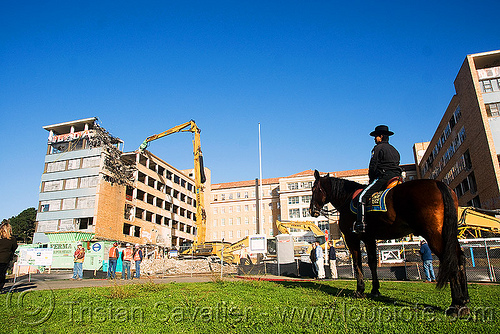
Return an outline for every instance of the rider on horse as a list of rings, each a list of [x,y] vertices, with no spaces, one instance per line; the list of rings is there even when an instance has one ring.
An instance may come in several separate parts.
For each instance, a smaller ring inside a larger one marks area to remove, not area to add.
[[[364,217],[365,205],[367,201],[374,193],[385,189],[388,181],[394,177],[400,177],[403,170],[399,167],[400,159],[399,153],[389,142],[389,136],[395,134],[385,125],[379,125],[369,134],[375,138],[376,145],[372,150],[371,159],[369,165],[369,185],[360,193],[357,211],[357,219],[353,227],[353,233],[364,233],[366,225]]]

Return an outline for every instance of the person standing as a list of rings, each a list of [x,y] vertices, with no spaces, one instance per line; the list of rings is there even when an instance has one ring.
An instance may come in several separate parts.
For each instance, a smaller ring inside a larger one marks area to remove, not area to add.
[[[365,232],[365,217],[364,213],[366,204],[368,200],[374,193],[385,189],[389,180],[394,177],[401,177],[402,170],[399,166],[400,160],[400,154],[389,142],[389,137],[394,134],[386,125],[378,125],[369,135],[373,136],[376,144],[371,153],[371,157],[369,165],[369,183],[359,196],[359,200],[357,208],[357,218],[353,226],[353,233],[361,234]]]
[[[17,243],[16,238],[12,236],[12,228],[10,224],[6,221],[0,225],[0,292],[3,288],[6,280],[6,273],[10,263],[13,259],[14,253],[18,246]]]
[[[316,264],[316,243],[314,242],[311,244],[310,259],[312,267],[313,278],[317,278],[318,272]]]
[[[135,247],[133,254],[133,258],[135,263],[135,277],[139,279],[140,277],[140,266],[143,258],[143,254],[139,244],[136,244]]]
[[[435,282],[435,276],[433,268],[433,262],[432,253],[426,241],[427,240],[422,240],[420,244],[421,246],[420,248],[420,252],[423,263],[424,272],[426,277],[426,283]]]
[[[324,255],[323,250],[318,241],[315,242],[316,246],[316,264],[318,272],[318,279],[323,279],[325,278],[324,263]]]
[[[118,248],[117,249],[118,243],[114,242],[112,247],[109,250],[108,265],[108,269],[107,278],[110,279],[115,279],[116,277],[116,271],[117,263],[119,255]]]
[[[332,279],[334,279],[338,278],[336,263],[336,253],[334,245],[332,240],[330,240],[329,243],[329,249],[328,253],[329,257],[329,262]]]
[[[78,242],[76,251],[74,253],[74,262],[73,275],[71,279],[74,280],[76,279],[79,280],[83,279],[83,264],[85,256],[85,251],[83,247],[82,242]]]
[[[126,248],[122,253],[121,257],[122,261],[122,279],[127,279],[125,280],[131,279],[131,262],[133,258],[133,253],[131,244],[127,243]]]

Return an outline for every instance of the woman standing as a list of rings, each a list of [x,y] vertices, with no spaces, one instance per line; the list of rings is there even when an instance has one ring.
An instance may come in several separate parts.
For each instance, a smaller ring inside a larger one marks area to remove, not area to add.
[[[7,222],[3,222],[0,226],[0,290],[3,289],[5,282],[6,274],[10,261],[13,259],[14,253],[18,246],[17,243],[16,238],[12,236],[12,229],[11,225]]]

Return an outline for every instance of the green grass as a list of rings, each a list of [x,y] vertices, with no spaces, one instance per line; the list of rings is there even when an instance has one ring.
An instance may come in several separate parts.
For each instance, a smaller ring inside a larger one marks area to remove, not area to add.
[[[441,291],[435,289],[435,285],[416,282],[382,282],[382,297],[357,299],[351,297],[355,287],[355,282],[342,280],[322,282],[287,282],[277,283],[262,281],[225,281],[202,283],[181,283],[155,284],[151,282],[143,284],[108,287],[44,291],[34,291],[2,295],[3,303],[0,313],[0,333],[219,333],[427,333],[496,333],[500,331],[500,286],[469,284],[471,316],[461,319],[445,316],[445,311],[450,303],[449,287]]]

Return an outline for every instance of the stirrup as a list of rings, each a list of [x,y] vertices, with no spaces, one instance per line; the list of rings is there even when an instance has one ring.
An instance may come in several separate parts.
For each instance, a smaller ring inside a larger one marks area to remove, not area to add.
[[[353,225],[352,232],[356,234],[361,234],[365,233],[366,225],[364,222],[360,222],[356,221]]]

